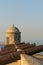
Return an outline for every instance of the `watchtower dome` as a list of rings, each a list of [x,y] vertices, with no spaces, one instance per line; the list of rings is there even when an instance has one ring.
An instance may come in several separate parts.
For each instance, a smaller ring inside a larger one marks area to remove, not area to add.
[[[6,32],[6,43],[9,44],[19,43],[21,40],[21,33],[17,27],[14,27],[14,25],[10,27]]]

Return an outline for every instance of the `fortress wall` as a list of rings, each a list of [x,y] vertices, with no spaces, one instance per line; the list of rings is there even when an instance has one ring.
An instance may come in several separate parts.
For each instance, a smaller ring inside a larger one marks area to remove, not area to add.
[[[24,56],[22,53],[21,55],[21,65],[29,65],[28,61],[25,57],[25,53]]]
[[[7,64],[5,65],[21,65],[21,61],[20,63],[21,60],[18,60],[18,61]]]
[[[21,54],[21,60],[19,60],[15,62],[8,64],[6,65],[43,65],[43,62],[31,56],[25,54]]]
[[[39,60],[31,56],[25,54],[21,54],[21,65],[43,65],[43,62],[42,62]]]

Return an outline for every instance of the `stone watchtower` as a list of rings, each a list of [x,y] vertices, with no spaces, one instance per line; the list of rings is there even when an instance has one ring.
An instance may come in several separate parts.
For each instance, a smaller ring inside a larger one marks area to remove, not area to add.
[[[10,27],[6,32],[6,44],[12,44],[19,43],[21,40],[21,33],[17,27],[14,27],[14,25]]]

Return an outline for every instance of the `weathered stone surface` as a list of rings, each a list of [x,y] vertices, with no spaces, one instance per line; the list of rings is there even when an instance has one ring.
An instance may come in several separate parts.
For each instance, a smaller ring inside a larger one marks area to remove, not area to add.
[[[31,56],[25,55],[26,54],[21,54],[21,65],[43,65],[43,62]]]
[[[13,26],[10,27],[6,32],[6,44],[12,44],[17,43],[21,41],[21,33],[18,28],[13,25]]]
[[[5,65],[43,65],[43,62],[31,56],[25,54],[21,54],[21,59],[15,62],[7,64]]]

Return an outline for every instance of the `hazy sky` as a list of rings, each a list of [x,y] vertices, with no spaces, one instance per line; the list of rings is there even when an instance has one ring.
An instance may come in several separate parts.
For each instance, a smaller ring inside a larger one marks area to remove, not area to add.
[[[43,0],[0,0],[0,40],[4,40],[5,38],[5,33],[6,29],[12,25],[13,24],[17,27],[18,27],[21,32],[23,32],[21,34],[22,38],[21,36],[22,41],[27,41],[32,40],[30,41],[39,40],[43,40]]]

